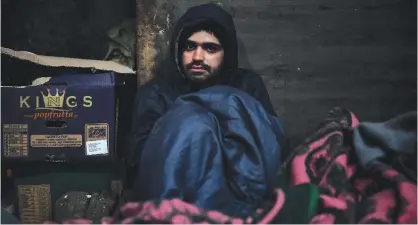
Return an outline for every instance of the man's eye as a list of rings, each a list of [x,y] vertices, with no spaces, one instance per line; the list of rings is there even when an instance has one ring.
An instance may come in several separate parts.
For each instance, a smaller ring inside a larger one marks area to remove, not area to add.
[[[186,49],[184,50],[189,51],[191,51],[195,49],[196,49],[197,45],[195,44],[197,43],[191,42],[190,41],[186,43]]]
[[[203,45],[204,50],[205,50],[210,53],[215,53],[221,50],[223,48],[220,45],[212,43],[208,43]]]

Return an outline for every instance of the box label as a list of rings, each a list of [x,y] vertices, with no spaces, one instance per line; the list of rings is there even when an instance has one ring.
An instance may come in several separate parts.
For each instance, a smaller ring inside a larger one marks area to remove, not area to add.
[[[58,85],[55,90],[50,88],[46,88],[46,90],[42,90],[36,95],[25,95],[19,96],[19,108],[28,109],[33,109],[33,112],[24,115],[25,118],[30,118],[34,120],[66,119],[77,118],[79,115],[72,109],[79,108],[91,108],[93,103],[92,100],[92,96],[67,96],[67,92],[66,88],[58,88]]]
[[[18,189],[19,209],[20,219],[22,224],[40,224],[46,221],[51,220],[51,201],[50,184],[43,184],[41,185],[18,185]]]
[[[28,125],[26,124],[4,124],[3,127],[3,153],[5,157],[17,157],[28,156]]]
[[[76,134],[63,134],[59,135],[31,135],[30,138],[31,147],[43,148],[70,147],[81,147],[82,145],[82,135]]]
[[[97,123],[95,124],[86,124],[85,127],[86,152],[86,155],[90,156],[91,155],[107,155],[109,152],[108,146],[109,130],[109,125],[105,123]]]
[[[86,142],[86,155],[107,155],[108,153],[108,151],[107,140],[99,140],[95,141],[90,141]]]

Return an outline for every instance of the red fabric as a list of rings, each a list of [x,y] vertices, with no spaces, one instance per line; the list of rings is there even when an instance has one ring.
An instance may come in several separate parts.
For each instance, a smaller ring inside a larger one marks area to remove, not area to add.
[[[366,170],[357,165],[352,147],[351,135],[353,130],[359,123],[355,115],[347,110],[333,109],[327,119],[301,144],[294,149],[293,155],[288,162],[288,168],[291,186],[301,184],[312,183],[318,186],[320,191],[319,203],[316,214],[311,218],[311,223],[329,224],[334,223],[417,223],[417,185],[409,181],[399,172],[385,164],[377,164],[373,167]],[[119,223],[199,223],[203,224],[212,223],[232,223],[236,224],[251,223],[281,223],[275,219],[286,202],[286,195],[281,189],[277,189],[275,203],[267,210],[261,209],[246,218],[233,218],[216,211],[206,211],[177,199],[160,201],[153,201],[138,203],[126,203],[113,218],[102,218],[102,224]],[[78,219],[64,222],[70,224],[85,223],[91,223],[91,221]]]
[[[295,154],[290,161],[291,185],[310,183],[320,186],[320,202],[317,214],[312,218],[311,223],[402,223],[417,223],[417,185],[409,181],[400,173],[387,165],[380,163],[366,170],[357,165],[352,144],[351,134],[359,122],[355,115],[348,110],[334,109],[330,113],[326,121],[303,143],[295,149]]]

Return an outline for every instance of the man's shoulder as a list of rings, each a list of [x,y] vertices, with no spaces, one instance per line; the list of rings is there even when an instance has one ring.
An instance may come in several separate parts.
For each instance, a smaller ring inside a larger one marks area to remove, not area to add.
[[[138,93],[144,94],[154,92],[159,89],[159,84],[153,80],[151,80],[147,82],[143,84],[141,84],[138,88]]]
[[[162,90],[161,84],[160,84],[153,79],[152,79],[146,83],[139,86],[138,89],[136,96],[136,100],[139,101],[148,100],[157,98]]]
[[[136,97],[137,101],[146,102],[157,102],[167,104],[175,100],[176,95],[174,94],[175,92],[171,89],[173,89],[170,85],[163,81],[159,79],[151,79],[150,81],[140,86],[137,92],[137,93]]]

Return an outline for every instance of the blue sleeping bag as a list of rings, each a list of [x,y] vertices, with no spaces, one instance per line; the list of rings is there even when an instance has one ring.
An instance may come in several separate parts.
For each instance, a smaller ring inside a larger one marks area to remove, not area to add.
[[[216,210],[231,216],[246,216],[254,212],[259,204],[273,193],[280,161],[281,144],[283,140],[283,132],[281,124],[277,118],[268,114],[259,102],[249,95],[236,89],[225,86],[214,86],[200,91],[179,97],[167,113],[157,121],[144,147],[139,164],[138,177],[135,186],[135,193],[141,201],[153,199],[167,199],[178,198],[202,208],[212,210]]]

